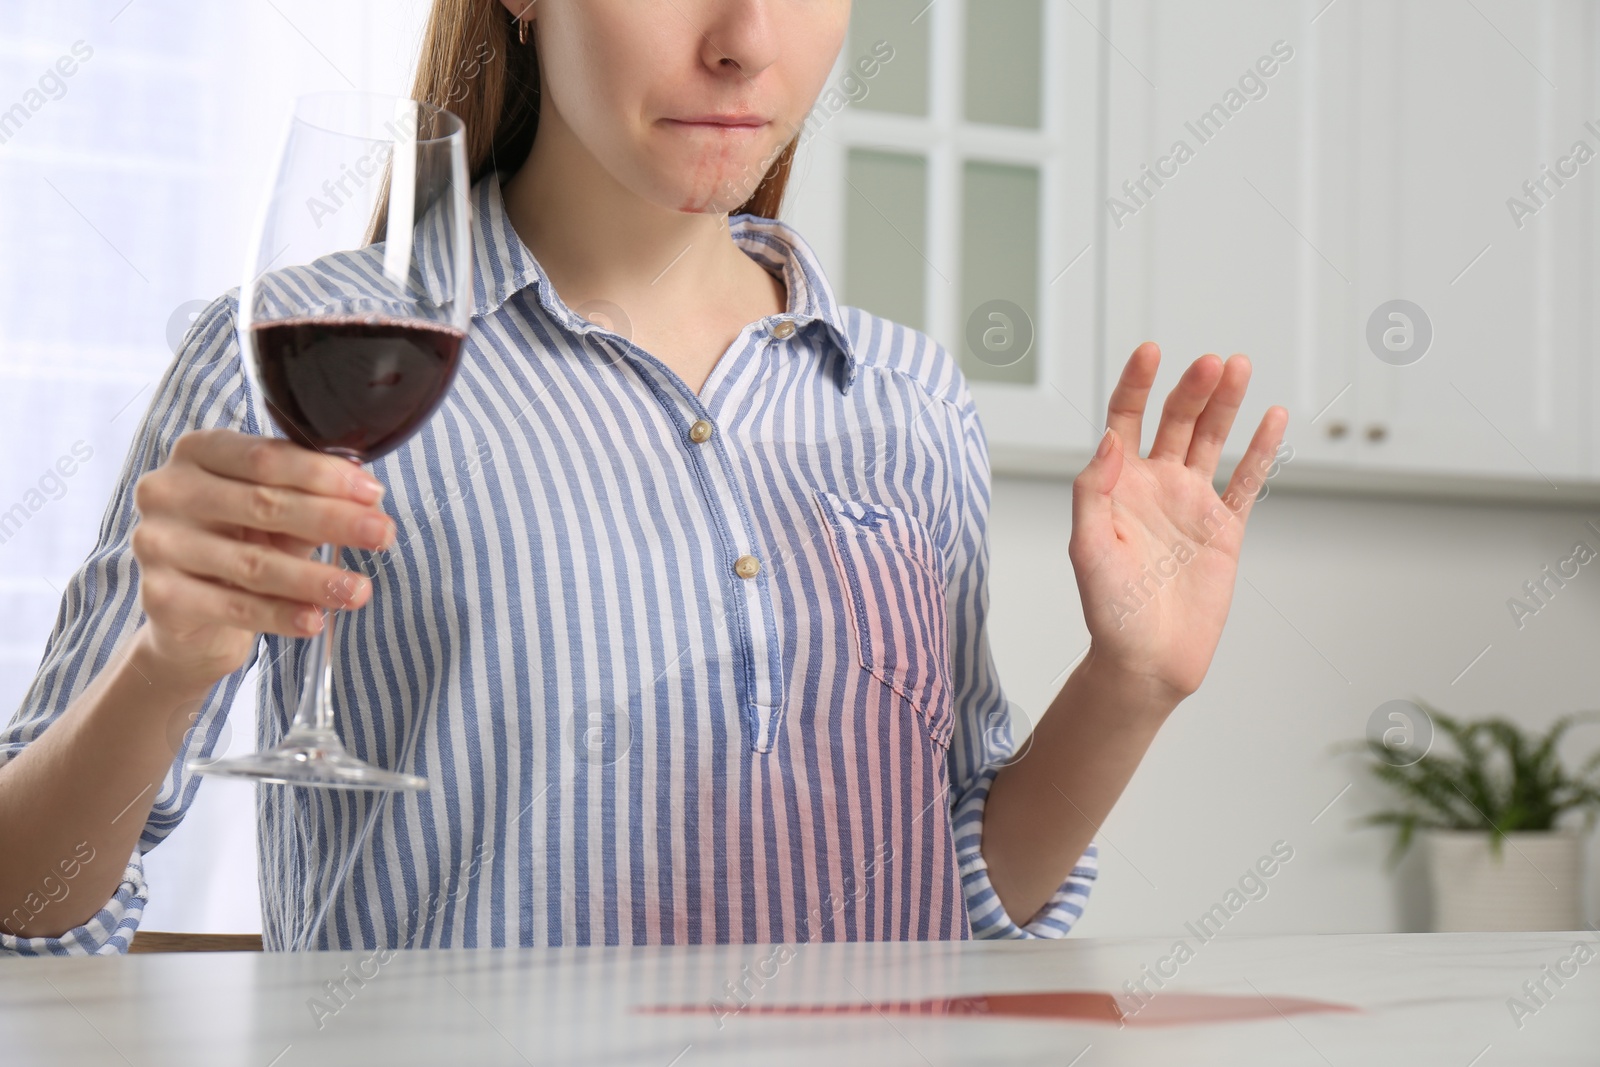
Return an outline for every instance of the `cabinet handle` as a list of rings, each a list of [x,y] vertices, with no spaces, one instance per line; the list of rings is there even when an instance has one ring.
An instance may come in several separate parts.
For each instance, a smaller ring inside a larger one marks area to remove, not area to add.
[[[1383,441],[1387,436],[1387,428],[1382,424],[1372,424],[1367,427],[1366,434],[1368,440],[1375,443]]]
[[[1329,423],[1327,427],[1327,435],[1332,439],[1342,439],[1348,433],[1349,427],[1345,422],[1336,420]]]

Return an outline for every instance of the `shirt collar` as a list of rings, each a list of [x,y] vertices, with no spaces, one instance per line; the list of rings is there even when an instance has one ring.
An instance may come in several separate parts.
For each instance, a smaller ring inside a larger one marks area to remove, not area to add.
[[[521,289],[534,285],[539,303],[550,317],[572,333],[587,333],[602,327],[569,310],[511,224],[504,202],[499,176],[491,172],[472,189],[474,248],[474,318],[490,315]],[[814,251],[795,229],[784,222],[740,213],[729,217],[730,235],[741,248],[768,269],[780,269],[787,289],[787,308],[770,321],[792,320],[798,329],[813,321],[821,322],[844,359],[837,381],[841,392],[847,393],[856,376],[858,361],[845,318]],[[434,256],[423,256],[423,264],[434,263]],[[429,278],[430,289],[437,289],[436,279]]]

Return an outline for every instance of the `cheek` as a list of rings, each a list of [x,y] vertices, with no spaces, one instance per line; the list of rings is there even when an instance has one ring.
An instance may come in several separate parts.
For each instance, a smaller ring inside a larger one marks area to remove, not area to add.
[[[554,26],[547,36],[553,39],[542,42],[540,61],[541,89],[567,126],[586,140],[594,134],[611,139],[622,123],[633,120],[638,111],[637,90],[632,83],[630,73],[641,61],[620,55],[616,44],[585,28]]]
[[[580,24],[552,18],[541,44],[541,84],[546,106],[554,110],[572,137],[616,179],[637,193],[671,201],[677,196],[660,184],[675,173],[681,182],[687,158],[680,148],[672,153],[673,142],[649,126],[654,113],[663,109],[653,103],[666,61],[659,44],[637,39],[637,28],[614,31],[597,18],[604,4]]]
[[[638,121],[647,72],[660,69],[649,25],[642,25],[633,0],[541,0],[536,29],[543,105],[553,107],[567,127],[596,154],[599,146],[613,143],[625,135],[624,126]]]

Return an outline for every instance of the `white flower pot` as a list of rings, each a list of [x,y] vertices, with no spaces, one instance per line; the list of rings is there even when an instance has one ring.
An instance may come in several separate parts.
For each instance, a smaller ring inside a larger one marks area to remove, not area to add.
[[[1427,830],[1419,834],[1425,846],[1433,906],[1433,931],[1559,930],[1583,930],[1581,882],[1583,836],[1572,831],[1514,832],[1506,836],[1498,859],[1490,853],[1491,835],[1485,831]]]

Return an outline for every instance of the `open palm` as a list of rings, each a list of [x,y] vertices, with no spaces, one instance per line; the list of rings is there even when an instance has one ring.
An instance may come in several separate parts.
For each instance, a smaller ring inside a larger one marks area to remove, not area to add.
[[[1097,454],[1074,482],[1073,523],[1069,549],[1097,663],[1138,678],[1178,700],[1196,690],[1209,667],[1231,604],[1243,534],[1251,507],[1275,458],[1287,421],[1286,408],[1269,407],[1222,495],[1214,489],[1213,480],[1223,447],[1245,393],[1251,370],[1248,358],[1237,353],[1225,361],[1211,353],[1196,359],[1167,398],[1149,455],[1140,456],[1141,426],[1161,355],[1158,346],[1148,341],[1134,350],[1109,400],[1106,435]]]

